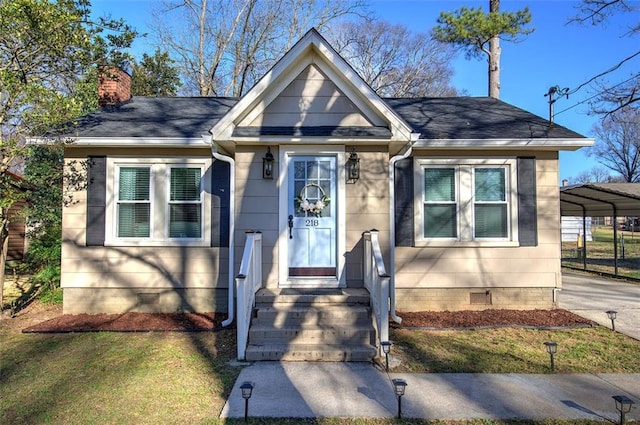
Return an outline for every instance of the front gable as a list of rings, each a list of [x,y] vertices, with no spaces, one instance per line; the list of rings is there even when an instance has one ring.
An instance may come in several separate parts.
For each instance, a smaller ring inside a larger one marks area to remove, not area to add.
[[[267,140],[276,136],[279,140],[300,141],[321,137],[326,141],[380,140],[386,143],[393,141],[409,141],[412,130],[404,120],[383,101],[327,43],[315,30],[311,30],[210,130],[216,142],[251,142]]]

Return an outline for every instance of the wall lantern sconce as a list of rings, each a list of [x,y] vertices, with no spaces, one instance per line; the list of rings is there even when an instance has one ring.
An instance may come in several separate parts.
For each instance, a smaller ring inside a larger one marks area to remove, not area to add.
[[[354,147],[352,150],[346,163],[347,183],[355,183],[359,179],[360,175],[360,161]]]
[[[240,388],[242,396],[245,401],[245,412],[244,417],[245,423],[248,419],[248,407],[249,399],[251,398],[253,387],[254,389],[254,384],[251,382],[246,381],[241,384]]]
[[[630,412],[631,408],[634,403],[631,399],[624,395],[617,395],[612,397],[615,400],[616,408],[620,413],[620,425],[625,425],[625,415]]]
[[[392,382],[394,386],[394,388],[395,394],[398,400],[398,418],[401,418],[402,416],[401,400],[403,395],[405,394],[405,389],[407,385],[406,381],[402,379],[393,379]]]
[[[606,313],[608,317],[611,321],[612,326],[612,330],[615,331],[615,320],[617,316],[617,311],[611,310],[610,310],[606,312]]]
[[[554,371],[554,356],[557,352],[557,344],[558,343],[549,341],[544,343],[548,352],[550,356],[550,365],[551,371]]]
[[[270,150],[269,146],[267,152],[263,158],[263,179],[273,179],[273,175],[274,157]]]
[[[388,357],[391,349],[392,343],[393,342],[387,341],[382,341],[380,344],[383,352],[385,355],[386,371],[390,370],[389,369],[389,362]]]

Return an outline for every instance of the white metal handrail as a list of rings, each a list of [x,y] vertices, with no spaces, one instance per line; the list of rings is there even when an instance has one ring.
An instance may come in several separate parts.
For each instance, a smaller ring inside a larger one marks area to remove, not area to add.
[[[239,360],[244,360],[248,339],[250,322],[255,301],[255,294],[262,286],[262,236],[261,232],[247,232],[247,237],[239,272],[235,279],[237,298],[237,354]]]
[[[372,306],[375,318],[375,322],[378,338],[377,342],[378,350],[382,349],[380,342],[389,341],[389,291],[390,277],[385,268],[384,261],[380,247],[377,230],[374,229],[363,234],[364,242],[364,284],[370,294]]]

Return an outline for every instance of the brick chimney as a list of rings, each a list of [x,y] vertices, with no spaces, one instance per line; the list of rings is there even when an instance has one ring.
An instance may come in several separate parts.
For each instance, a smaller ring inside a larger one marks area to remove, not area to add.
[[[98,89],[98,103],[100,107],[116,107],[125,102],[131,99],[131,76],[125,71],[121,69],[112,68],[103,69],[99,74]]]

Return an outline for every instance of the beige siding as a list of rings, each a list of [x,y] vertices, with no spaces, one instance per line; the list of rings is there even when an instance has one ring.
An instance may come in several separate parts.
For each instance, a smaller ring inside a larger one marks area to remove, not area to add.
[[[350,99],[341,92],[335,84],[314,65],[310,65],[299,75],[256,117],[250,114],[239,126],[287,126],[291,127],[312,126],[371,126],[372,124]]]
[[[64,291],[64,313],[109,313],[127,311],[149,311],[164,312],[187,311],[226,311],[226,297],[228,285],[228,249],[212,247],[85,247],[86,203],[87,194],[85,188],[73,191],[67,182],[67,193],[72,201],[63,207],[63,232],[61,283]],[[85,149],[71,148],[66,151],[66,163],[68,167],[75,166],[79,175],[83,176],[83,165],[89,152]],[[129,150],[101,150],[90,151],[92,155],[148,155],[149,151]],[[153,155],[174,157],[195,155],[193,150],[186,151],[157,149]],[[209,150],[201,150],[198,155],[210,155]]]
[[[235,154],[236,172],[235,192],[236,196],[235,208],[236,212],[235,255],[235,270],[239,269],[246,238],[245,231],[261,231],[263,235],[263,251],[262,255],[263,273],[263,280],[265,286],[274,287],[278,285],[278,258],[277,241],[279,229],[278,222],[278,160],[274,164],[274,180],[262,179],[262,159],[266,152],[266,147],[246,146],[239,146]],[[278,158],[278,147],[271,146],[271,150],[275,158]]]
[[[375,151],[379,149],[358,146],[357,150],[360,160],[360,179],[353,184],[346,184],[346,273],[348,286],[362,286],[363,272],[363,252],[362,233],[377,228],[386,265],[389,265],[389,208],[388,153]],[[352,148],[348,147],[346,151],[350,152]]]
[[[558,165],[556,153],[541,153],[537,155],[536,167],[537,181],[538,245],[534,247],[428,247],[424,248],[396,247],[396,281],[398,310],[412,311],[421,310],[495,308],[552,308],[553,288],[560,286],[560,243],[558,185]],[[493,302],[489,305],[472,305],[470,301],[471,292],[491,290]],[[518,154],[504,151],[503,156],[514,157]],[[479,153],[470,152],[468,157],[477,157]],[[497,153],[492,157],[501,155]]]

